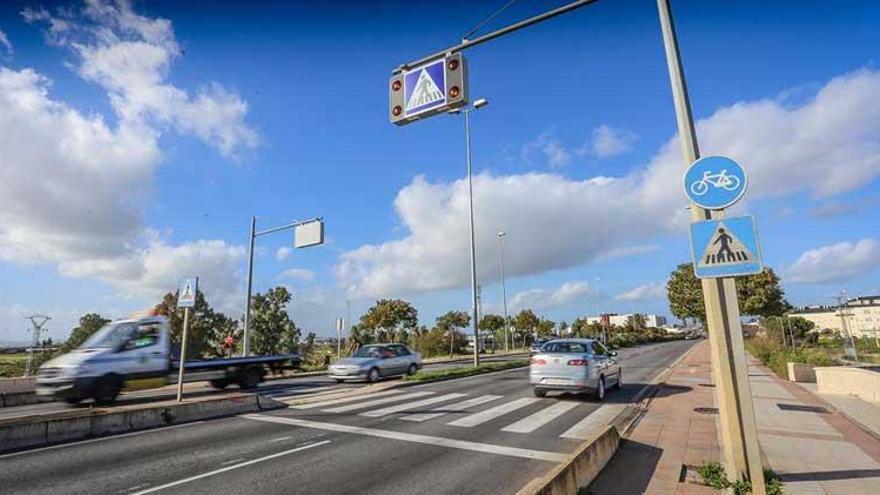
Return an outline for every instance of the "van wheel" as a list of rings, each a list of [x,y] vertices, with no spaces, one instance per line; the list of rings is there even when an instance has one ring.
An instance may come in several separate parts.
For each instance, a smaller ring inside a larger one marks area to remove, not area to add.
[[[258,386],[261,376],[259,369],[251,367],[243,370],[239,379],[239,385],[241,389],[247,390],[255,388]]]
[[[106,405],[114,402],[118,395],[121,388],[117,379],[111,376],[107,376],[100,379],[93,391],[93,397],[96,403],[100,405]]]
[[[602,402],[605,398],[605,391],[606,393],[605,384],[605,380],[604,376],[600,376],[595,394],[595,399]]]
[[[541,398],[545,397],[547,395],[547,391],[545,390],[535,388],[533,391],[535,396]]]
[[[210,386],[216,389],[220,390],[224,389],[229,385],[229,381],[225,379],[218,379],[214,380],[210,380],[209,382]]]

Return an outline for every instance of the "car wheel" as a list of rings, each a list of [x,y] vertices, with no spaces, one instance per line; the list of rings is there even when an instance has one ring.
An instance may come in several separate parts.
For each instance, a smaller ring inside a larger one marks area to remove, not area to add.
[[[380,377],[378,368],[373,367],[369,371],[367,377],[367,381],[370,383],[374,383],[378,382]]]
[[[541,398],[545,397],[547,395],[547,391],[545,390],[535,388],[533,391],[535,396]]]
[[[605,391],[606,393],[605,384],[605,380],[604,376],[600,376],[595,394],[595,399],[602,402],[605,398]]]
[[[75,396],[71,397],[65,397],[64,400],[67,403],[71,405],[76,405],[80,403],[83,399],[83,398],[78,396]]]
[[[338,383],[344,383],[344,381],[345,380],[341,379],[338,378],[334,380]]]
[[[417,373],[418,369],[417,365],[413,364],[411,364],[408,368],[406,374],[411,376]]]
[[[622,385],[622,369],[623,368],[619,369],[616,377],[616,381],[614,386],[612,387],[616,390],[620,390],[620,389]]]
[[[112,403],[117,397],[120,391],[118,380],[111,376],[107,376],[100,379],[94,390],[93,395],[94,399],[97,404],[104,405]]]

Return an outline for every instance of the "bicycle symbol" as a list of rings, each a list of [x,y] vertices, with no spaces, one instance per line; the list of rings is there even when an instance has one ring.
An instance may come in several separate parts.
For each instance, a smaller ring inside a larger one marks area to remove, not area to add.
[[[708,170],[704,172],[702,179],[691,184],[690,189],[695,196],[701,196],[707,193],[710,185],[716,188],[721,188],[730,191],[735,191],[741,186],[741,179],[734,175],[728,175],[726,169],[722,169],[718,174],[713,174]]]

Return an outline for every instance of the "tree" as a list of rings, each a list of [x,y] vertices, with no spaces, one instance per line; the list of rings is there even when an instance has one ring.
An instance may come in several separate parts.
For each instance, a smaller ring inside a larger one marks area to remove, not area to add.
[[[556,326],[555,322],[544,318],[540,318],[538,322],[535,331],[539,337],[548,337],[553,334],[554,327]]]
[[[777,342],[781,341],[790,342],[792,334],[796,342],[809,338],[809,332],[815,328],[814,323],[801,317],[795,316],[783,317],[775,316],[767,317],[761,318],[761,325],[768,333],[771,339]]]
[[[635,314],[628,317],[627,320],[625,330],[628,332],[639,332],[645,328],[645,319],[644,315],[640,314]]]
[[[502,316],[493,314],[485,314],[481,319],[479,327],[481,332],[488,333],[493,336],[493,341],[496,347],[501,343],[506,342],[505,337],[505,321]]]
[[[781,315],[791,307],[784,297],[784,292],[779,284],[779,277],[768,267],[762,273],[736,278],[737,294],[741,315],[752,315],[765,317]],[[706,318],[701,281],[695,277],[692,263],[681,264],[673,271],[667,284],[667,289],[671,312],[680,319],[691,318],[696,318],[705,323]]]
[[[389,341],[394,342],[401,337],[403,332],[414,331],[418,326],[418,311],[409,303],[399,299],[383,299],[376,302],[360,319],[360,324],[362,328],[373,332],[374,341]]]
[[[214,310],[208,303],[202,290],[197,290],[194,305],[190,310],[187,349],[187,359],[193,359],[208,356],[222,356],[227,352],[223,345],[224,339],[230,335],[239,340],[238,322],[222,313]],[[182,334],[184,310],[177,307],[178,297],[177,292],[170,292],[165,294],[162,301],[153,308],[157,314],[165,316],[168,322],[170,340],[173,345],[180,346]]]
[[[269,290],[264,294],[258,293],[252,297],[250,330],[251,334],[252,350],[257,354],[293,353],[297,351],[301,331],[290,318],[286,308],[292,297],[289,291],[283,285]]]
[[[68,352],[80,346],[87,339],[110,321],[99,314],[95,313],[88,313],[81,317],[79,321],[79,325],[72,330],[70,335],[66,341],[59,347],[59,355]]]
[[[523,338],[523,345],[525,345],[526,337],[532,336],[537,330],[538,325],[540,321],[538,317],[529,309],[524,309],[517,314],[514,318],[513,325],[517,332]]]
[[[454,354],[456,350],[461,350],[464,346],[463,342],[467,341],[459,331],[460,328],[465,328],[470,324],[471,318],[467,312],[463,311],[450,311],[436,318],[436,323],[435,327],[449,335],[450,348],[450,355]]]
[[[568,323],[564,320],[559,322],[557,329],[557,334],[561,336],[565,335],[569,327]]]

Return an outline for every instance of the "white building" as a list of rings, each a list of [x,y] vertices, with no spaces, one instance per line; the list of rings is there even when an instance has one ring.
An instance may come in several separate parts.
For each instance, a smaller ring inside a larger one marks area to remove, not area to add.
[[[854,337],[873,336],[880,331],[880,296],[861,296],[848,300],[842,307],[824,306],[808,306],[792,313],[792,316],[798,316],[814,323],[817,330],[831,330],[841,334],[843,328],[843,322],[845,317],[847,327]]]
[[[586,317],[587,323],[592,323],[603,324],[603,319],[606,325],[626,327],[629,318],[638,315],[636,314],[604,314],[600,316],[590,316]],[[644,318],[645,327],[650,328],[659,328],[667,324],[667,320],[663,315],[649,314],[637,314]]]

